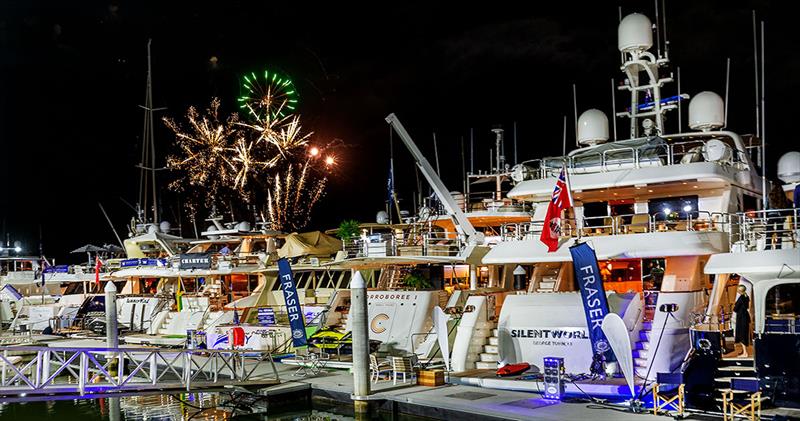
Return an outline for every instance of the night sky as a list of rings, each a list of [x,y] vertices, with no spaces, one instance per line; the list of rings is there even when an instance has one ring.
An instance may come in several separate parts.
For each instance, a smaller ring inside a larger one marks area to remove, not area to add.
[[[432,5],[425,2],[393,2],[392,9],[341,2],[217,2],[131,1],[126,2],[6,0],[0,3],[0,186],[0,230],[23,242],[28,254],[37,254],[40,229],[46,256],[79,261],[84,257],[67,252],[86,243],[116,242],[96,203],[103,203],[121,236],[134,212],[123,202],[135,203],[138,189],[138,170],[145,90],[147,40],[152,37],[154,106],[168,108],[159,115],[182,119],[189,104],[204,108],[213,96],[221,98],[224,110],[233,111],[241,74],[271,68],[291,75],[299,89],[304,124],[321,143],[338,137],[349,146],[339,151],[338,171],[312,222],[312,228],[327,229],[348,217],[370,222],[383,206],[389,157],[387,114],[395,111],[432,162],[433,154],[432,132],[436,132],[444,181],[450,189],[461,190],[461,138],[475,128],[475,169],[487,169],[494,125],[503,125],[507,134],[506,154],[513,163],[512,124],[517,123],[519,161],[561,154],[562,115],[569,115],[568,139],[574,143],[572,120],[572,83],[577,83],[579,112],[592,107],[611,113],[610,78],[620,79],[616,34],[619,4],[625,14],[636,11],[653,16],[653,1],[596,2],[583,6],[570,2],[485,3],[476,9],[459,3]],[[766,21],[768,174],[774,178],[777,157],[797,145],[791,101],[799,95],[796,17],[781,2],[671,1],[666,4],[672,66],[681,66],[682,90],[692,95],[707,89],[724,95],[725,57],[732,58],[729,129],[751,134],[755,127],[751,9]],[[396,184],[408,210],[416,183],[410,155],[395,142]],[[160,163],[172,149],[172,134],[158,121],[155,137]],[[180,208],[174,195],[165,194],[162,213],[176,227]],[[159,174],[162,189],[172,176],[164,171]],[[181,218],[186,236],[192,232],[185,214]],[[668,125],[674,130],[677,118],[672,112]],[[664,93],[674,94],[674,83]]]

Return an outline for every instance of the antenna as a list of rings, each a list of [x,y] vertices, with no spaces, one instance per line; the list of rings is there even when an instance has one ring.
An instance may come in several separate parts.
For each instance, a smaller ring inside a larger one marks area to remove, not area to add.
[[[460,137],[461,157],[462,174],[463,180],[463,191],[466,195],[467,191],[467,185],[468,181],[467,179],[465,159],[465,154],[464,137],[462,136]]]
[[[573,89],[573,109],[574,113],[575,133],[576,147],[580,147],[579,143],[578,142],[578,121],[577,106],[577,102],[576,85],[574,84],[572,85]]]
[[[727,61],[726,72],[725,87],[724,122],[723,128],[727,128],[728,116],[729,89],[731,59],[728,56]]]
[[[661,31],[661,24],[659,16],[660,16],[659,11],[659,0],[654,0],[655,6],[655,21],[656,37],[657,55],[658,59],[662,57],[661,50],[661,39],[660,35]]]
[[[470,128],[470,173],[474,175],[474,132],[473,128]]]
[[[663,28],[664,48],[664,57],[668,60],[669,42],[667,36],[666,13],[666,8],[665,3],[667,3],[663,0],[661,1],[662,8],[662,24]]]
[[[756,123],[756,136],[761,137],[760,122],[761,118],[759,100],[760,102],[759,83],[759,70],[758,47],[757,25],[756,18],[756,13],[754,9],[752,12],[753,32],[754,64],[755,86],[755,101]],[[764,165],[762,156],[762,163],[761,161],[762,171]]]
[[[433,142],[435,158],[436,166],[436,171],[437,175],[441,176],[439,161],[438,148],[435,131],[434,133],[433,131]]]
[[[766,157],[766,117],[765,94],[765,23],[762,19],[761,24],[761,95],[761,130],[762,152],[762,199],[763,209],[767,209],[766,173],[767,164]]]
[[[682,133],[682,108],[681,103],[683,102],[679,99],[677,102],[678,120],[678,134]],[[681,88],[680,68],[678,65],[677,70],[677,85],[678,95],[682,95]]]
[[[567,134],[566,136],[567,128],[567,117],[565,114],[563,117],[562,142],[562,156],[566,156],[566,142]]]
[[[621,24],[622,18],[622,6],[618,6],[618,26],[620,22]],[[620,52],[620,60],[621,58],[620,64],[624,64],[625,62],[625,53],[621,51]]]
[[[612,107],[612,111],[613,135],[614,141],[617,141],[617,130],[616,115],[615,86],[615,82],[614,78],[611,78],[611,91]]]
[[[516,165],[518,162],[517,138],[517,125],[515,120],[513,123],[513,133],[514,153],[514,164]]]
[[[111,221],[104,208],[100,202],[98,202],[98,204],[105,218],[109,224],[116,238],[120,245],[120,246],[124,248],[124,244],[113,225]]]

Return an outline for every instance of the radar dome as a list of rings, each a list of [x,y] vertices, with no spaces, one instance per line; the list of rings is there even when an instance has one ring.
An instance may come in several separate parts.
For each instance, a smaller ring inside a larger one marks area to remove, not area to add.
[[[159,224],[159,228],[160,232],[164,233],[168,233],[171,228],[171,224],[167,221],[163,221]]]
[[[778,178],[786,183],[796,183],[800,182],[800,152],[796,151],[791,151],[782,155],[778,162],[777,169]]]
[[[730,146],[724,142],[718,139],[711,139],[705,143],[702,149],[703,158],[707,161],[714,162],[726,161],[732,158],[733,152]]]
[[[251,225],[248,221],[244,221],[239,223],[235,226],[238,231],[243,232],[249,232],[251,229]]]
[[[386,211],[378,211],[376,215],[376,223],[381,224],[388,224],[389,220],[388,215]]]
[[[690,102],[689,107],[689,127],[692,129],[706,131],[717,129],[724,126],[724,106],[723,99],[715,93],[710,91],[703,91],[693,97]]]
[[[618,49],[623,52],[644,51],[648,50],[653,44],[653,31],[651,22],[647,16],[638,13],[634,13],[628,15],[620,21],[618,28]]]
[[[608,119],[602,111],[595,109],[589,109],[581,114],[578,120],[578,142],[582,145],[586,146],[598,144],[606,142],[609,137]]]

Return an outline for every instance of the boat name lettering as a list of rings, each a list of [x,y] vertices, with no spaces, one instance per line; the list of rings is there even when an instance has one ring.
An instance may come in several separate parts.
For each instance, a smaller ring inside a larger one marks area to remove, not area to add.
[[[582,329],[569,330],[563,329],[512,329],[510,332],[512,338],[534,338],[557,339],[589,339],[587,332]]]
[[[378,299],[401,300],[405,300],[416,299],[418,295],[412,294],[401,294],[368,294],[368,298],[373,300]]]

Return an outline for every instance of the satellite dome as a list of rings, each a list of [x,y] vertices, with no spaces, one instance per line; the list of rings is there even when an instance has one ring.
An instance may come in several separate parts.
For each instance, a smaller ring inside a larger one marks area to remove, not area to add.
[[[608,120],[606,116],[602,111],[595,109],[589,109],[581,114],[578,120],[578,141],[581,145],[588,146],[603,143],[607,141],[609,137]]]
[[[693,97],[690,102],[689,107],[689,127],[692,129],[706,131],[718,129],[724,126],[724,118],[725,116],[723,99],[715,93],[710,91],[703,91]]]
[[[378,211],[376,215],[376,223],[381,224],[388,224],[389,220],[388,215],[386,211]]]
[[[777,173],[780,180],[786,183],[796,183],[800,182],[800,152],[796,151],[790,151],[781,156],[777,165]]]
[[[235,225],[236,229],[241,232],[249,232],[251,229],[251,225],[248,221],[243,221]]]
[[[702,153],[703,157],[706,161],[713,162],[726,161],[732,158],[733,152],[730,146],[724,142],[718,139],[711,139],[705,143],[702,149]]]
[[[164,233],[168,233],[171,228],[171,224],[167,221],[162,221],[159,225],[160,232]]]
[[[653,44],[653,31],[651,22],[647,16],[638,13],[634,13],[628,15],[620,21],[618,28],[618,49],[622,52],[645,51],[649,49]]]

